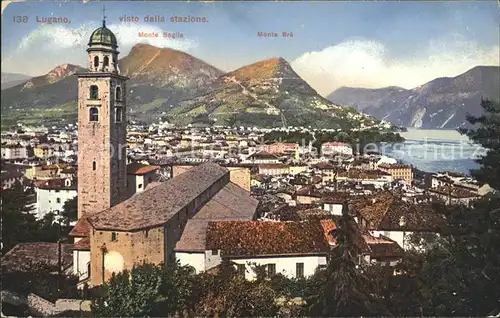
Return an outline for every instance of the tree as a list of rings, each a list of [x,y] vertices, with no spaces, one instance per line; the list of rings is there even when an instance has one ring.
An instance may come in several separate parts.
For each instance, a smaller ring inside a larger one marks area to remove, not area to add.
[[[218,316],[241,317],[257,317],[277,316],[279,309],[276,301],[278,294],[272,287],[270,281],[259,274],[257,279],[253,281],[248,281],[241,275],[237,274],[233,266],[229,261],[225,260],[219,267],[219,272],[214,274],[208,273],[204,273],[200,274],[196,293],[193,298],[194,301],[191,310],[191,316]],[[256,270],[260,273],[259,269]]]
[[[500,286],[500,223],[500,198],[493,196],[487,196],[474,204],[472,208],[454,206],[442,207],[440,212],[445,216],[446,226],[440,237],[432,244],[428,244],[425,252],[415,255],[420,258],[415,269],[405,271],[405,275],[418,285],[423,315],[452,316],[484,316],[500,309]],[[478,117],[468,116],[468,120],[474,127],[470,129],[462,129],[461,132],[465,134],[473,141],[487,149],[486,154],[477,160],[481,167],[471,173],[480,181],[484,182],[497,189],[500,187],[500,105],[496,102],[482,100],[481,105],[485,111],[483,115]]]
[[[92,302],[92,311],[94,315],[111,317],[124,316],[172,316],[181,311],[187,306],[193,285],[191,284],[193,274],[191,269],[187,267],[183,267],[176,264],[167,266],[161,265],[144,264],[134,267],[131,271],[126,270],[117,274],[113,274],[110,281],[99,287],[97,292],[99,295]]]
[[[78,219],[78,201],[77,196],[73,198],[69,199],[65,202],[63,206],[63,210],[61,214],[67,226],[69,226],[70,222],[73,221],[77,221]]]
[[[473,175],[477,180],[488,184],[495,189],[500,190],[500,106],[499,102],[481,99],[481,103],[484,113],[482,116],[468,116],[467,120],[476,127],[469,129],[461,129],[462,133],[467,135],[471,140],[487,149],[487,154],[476,160],[480,165],[480,169],[471,171]]]
[[[62,275],[56,274],[58,270],[56,266],[52,266],[42,263],[35,262],[28,264],[24,264],[28,267],[23,270],[9,271],[3,267],[2,272],[2,288],[25,296],[31,293],[35,294],[50,301],[54,301],[60,298],[76,298],[78,295],[77,286],[78,278],[71,275]]]
[[[38,226],[36,220],[33,214],[31,214],[31,208],[29,204],[30,200],[30,192],[24,189],[23,185],[19,182],[16,182],[11,188],[5,189],[0,192],[0,197],[2,208],[1,219],[2,253],[5,253],[18,243],[36,241],[37,228]]]
[[[360,253],[359,247],[354,243],[356,242],[353,229],[350,225],[347,207],[344,207],[343,216],[337,224],[336,236],[337,240],[337,245],[331,252],[329,256],[329,263],[327,267],[324,271],[318,271],[312,279],[309,284],[307,292],[309,295],[306,300],[310,304],[306,311],[309,316],[364,316],[387,315],[388,313],[380,301],[374,296],[370,286],[370,282],[367,277],[362,271],[362,267],[357,264],[357,257]]]

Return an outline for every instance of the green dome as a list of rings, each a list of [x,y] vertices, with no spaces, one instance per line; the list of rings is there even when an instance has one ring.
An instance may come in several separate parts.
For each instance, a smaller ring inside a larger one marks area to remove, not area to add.
[[[89,41],[88,45],[98,44],[111,45],[109,46],[117,47],[117,42],[116,37],[111,30],[110,30],[105,26],[105,22],[103,20],[103,26],[95,30],[92,34]]]

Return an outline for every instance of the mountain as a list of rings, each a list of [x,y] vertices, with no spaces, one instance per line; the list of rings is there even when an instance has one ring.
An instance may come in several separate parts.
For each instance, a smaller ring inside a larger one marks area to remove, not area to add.
[[[285,125],[341,128],[352,128],[357,127],[363,123],[368,126],[379,122],[370,117],[362,115],[353,109],[340,106],[333,103],[322,97],[295,72],[287,61],[282,58],[271,58],[238,69],[221,76],[212,84],[208,90],[199,93],[196,97],[184,100],[179,106],[170,110],[166,116],[167,120],[182,124],[193,123],[212,123],[238,126],[242,125],[277,126]]]
[[[127,85],[130,110],[136,117],[140,117],[149,121],[158,118],[152,113],[161,112],[175,105],[181,100],[194,96],[198,92],[205,89],[220,76],[223,72],[199,59],[183,52],[167,48],[160,48],[146,44],[138,44],[133,47],[128,55],[119,61],[119,65],[122,75],[130,77]]]
[[[6,73],[2,72],[1,75],[1,88],[2,90],[15,86],[24,82],[31,78],[32,77],[24,74],[16,73]]]
[[[467,125],[466,114],[480,115],[482,111],[480,104],[481,97],[498,100],[500,99],[500,68],[493,66],[477,66],[462,74],[452,78],[448,77],[438,78],[413,89],[405,89],[398,87],[389,87],[377,89],[373,89],[342,87],[336,90],[328,96],[329,100],[338,103],[353,106],[357,109],[381,119],[387,120],[398,126],[429,128],[455,128]]]
[[[137,44],[131,49],[130,53],[119,61],[120,73],[131,78],[127,83],[128,110],[130,118],[148,122],[156,121],[161,117],[165,117],[168,121],[181,124],[196,123],[212,123],[234,125],[253,125],[266,126],[289,125],[337,128],[353,128],[361,125],[370,126],[380,122],[372,117],[359,114],[355,109],[339,106],[322,97],[293,71],[289,63],[281,58],[273,58],[240,68],[226,74],[214,67],[186,53],[166,48],[159,48],[145,44]],[[84,68],[69,64],[63,64],[45,75],[33,78],[21,84],[2,91],[2,126],[11,125],[19,122],[51,125],[67,120],[75,121],[76,117],[77,80],[75,72],[84,71]]]
[[[149,121],[159,118],[155,115],[162,109],[166,109],[171,105],[177,104],[179,100],[192,96],[220,76],[223,72],[210,65],[183,52],[165,48],[159,48],[145,44],[138,44],[133,47],[128,55],[118,61],[122,75],[131,77],[127,83],[129,106],[129,111],[133,117]],[[40,124],[41,121],[49,125],[65,120],[75,120],[77,113],[76,103],[77,95],[77,77],[73,74],[77,71],[85,71],[83,67],[67,64],[63,64],[45,75],[33,78],[28,81],[2,91],[2,125],[10,125],[20,122]]]

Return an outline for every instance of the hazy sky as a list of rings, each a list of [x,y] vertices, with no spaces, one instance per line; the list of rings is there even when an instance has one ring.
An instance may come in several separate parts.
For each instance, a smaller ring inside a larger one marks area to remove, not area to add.
[[[118,36],[120,57],[126,56],[133,45],[140,42],[182,50],[226,71],[267,58],[281,56],[290,62],[293,68],[321,94],[326,95],[340,86],[379,87],[394,85],[411,88],[440,76],[455,76],[477,65],[499,65],[500,9],[498,1],[403,2],[180,2],[106,1],[107,26]],[[10,4],[2,13],[2,71],[38,75],[43,74],[63,63],[86,65],[86,49],[90,33],[101,24],[103,2],[27,2]],[[185,39],[176,40],[160,38],[148,39],[138,37],[139,31],[182,32]],[[186,15],[206,17],[207,23],[171,23],[169,17]],[[72,23],[64,24],[43,24],[37,22],[37,17],[67,17]],[[293,38],[258,38],[257,32],[293,32]],[[165,18],[165,23],[143,22],[146,15],[159,15]],[[122,23],[119,18],[125,15],[139,17],[140,23]],[[15,16],[27,16],[28,23],[15,23]]]

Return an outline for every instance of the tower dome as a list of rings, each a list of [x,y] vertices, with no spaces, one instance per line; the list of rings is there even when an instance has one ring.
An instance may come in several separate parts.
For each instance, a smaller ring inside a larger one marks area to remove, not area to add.
[[[108,45],[113,47],[117,47],[117,41],[116,37],[111,30],[108,29],[105,24],[105,22],[103,19],[103,26],[98,28],[91,34],[90,39],[88,44],[89,46],[98,44],[103,45]]]

